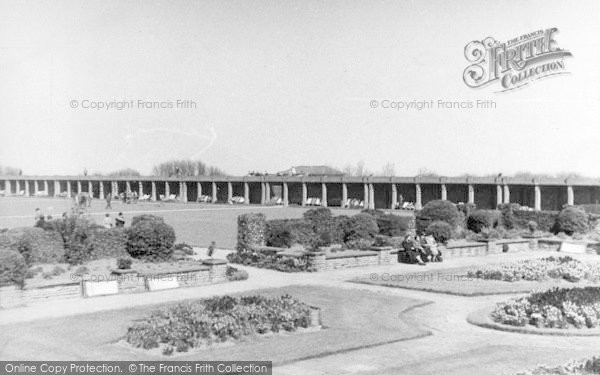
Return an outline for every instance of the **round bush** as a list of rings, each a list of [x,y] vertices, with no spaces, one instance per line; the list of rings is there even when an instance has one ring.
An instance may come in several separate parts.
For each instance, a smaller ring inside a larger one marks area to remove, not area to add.
[[[169,225],[160,220],[141,220],[127,229],[127,250],[132,257],[137,258],[146,258],[150,260],[163,260],[170,259],[173,253],[173,247],[175,240],[175,233],[173,228]]]
[[[426,235],[432,235],[437,242],[443,243],[447,243],[453,236],[453,228],[447,222],[437,220],[429,224],[425,231]]]
[[[27,272],[27,266],[24,257],[16,251],[4,248],[0,248],[0,286],[15,284],[20,287],[23,287]]]
[[[370,240],[374,239],[379,232],[377,221],[375,217],[371,215],[363,213],[361,213],[354,216],[350,217],[346,224],[344,239],[344,242],[348,242],[363,239]]]
[[[488,210],[473,210],[467,218],[467,229],[468,229],[476,233],[482,232],[480,231],[485,228],[489,229],[498,227],[500,219],[500,213],[496,211]]]
[[[556,220],[556,232],[563,232],[569,235],[576,233],[585,233],[589,229],[588,222],[588,215],[582,210],[578,208],[574,207],[567,207],[560,212]]]
[[[461,219],[461,214],[454,203],[444,200],[435,200],[427,203],[422,210],[417,213],[416,218],[417,232],[424,232],[428,226],[435,221],[442,221],[448,223],[453,229],[460,225]]]

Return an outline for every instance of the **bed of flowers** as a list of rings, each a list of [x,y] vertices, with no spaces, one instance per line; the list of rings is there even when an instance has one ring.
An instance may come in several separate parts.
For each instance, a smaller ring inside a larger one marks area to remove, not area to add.
[[[480,269],[468,272],[469,277],[474,278],[512,282],[524,280],[529,281],[541,281],[552,279],[565,280],[569,282],[578,282],[582,280],[586,280],[590,282],[598,282],[600,279],[600,264],[598,262],[587,264],[569,256],[557,257],[550,256],[545,258],[524,260],[514,263],[488,266]]]
[[[591,359],[580,361],[574,361],[567,364],[554,367],[550,367],[545,365],[541,365],[530,371],[520,372],[514,375],[583,375],[600,374],[600,357],[594,357]]]
[[[561,329],[578,328],[598,328],[600,324],[600,287],[586,287],[584,288],[554,288],[546,291],[533,293],[527,296],[514,299],[504,302],[498,303],[491,316],[493,320],[499,323],[515,326],[533,326],[539,328],[557,328]]]
[[[151,349],[159,348],[164,355],[170,355],[174,352],[186,352],[190,349],[205,347],[212,344],[234,340],[238,340],[249,335],[296,331],[300,328],[308,328],[311,324],[311,307],[286,295],[276,298],[253,295],[255,296],[237,297],[223,296],[197,301],[177,304],[154,312],[148,317],[133,324],[129,329],[125,337],[125,341],[136,348]]]

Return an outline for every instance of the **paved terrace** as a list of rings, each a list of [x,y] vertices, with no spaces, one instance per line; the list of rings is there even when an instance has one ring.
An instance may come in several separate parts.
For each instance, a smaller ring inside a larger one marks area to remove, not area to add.
[[[382,293],[392,298],[410,298],[431,301],[429,305],[417,308],[403,317],[431,332],[430,336],[371,347],[299,361],[274,368],[275,374],[411,374],[463,374],[471,372],[482,374],[508,373],[533,367],[539,363],[555,365],[597,354],[600,337],[565,337],[528,335],[495,331],[471,325],[465,319],[472,312],[509,296],[465,297],[345,282],[359,276],[364,277],[373,272],[398,274],[429,270],[438,270],[460,266],[494,263],[544,255],[542,252],[491,255],[483,257],[449,259],[443,263],[430,264],[425,268],[404,264],[343,270],[323,273],[284,273],[253,268],[245,268],[251,275],[246,281],[132,295],[121,295],[47,303],[10,310],[0,310],[0,326],[23,322],[138,306],[151,305],[159,303],[294,285],[325,286]],[[223,258],[227,252],[220,250],[217,255]]]

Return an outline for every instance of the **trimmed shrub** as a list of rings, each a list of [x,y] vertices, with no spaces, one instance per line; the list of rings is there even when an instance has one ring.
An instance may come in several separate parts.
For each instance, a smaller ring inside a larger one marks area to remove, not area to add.
[[[260,213],[251,213],[249,214],[245,214],[238,216],[238,224],[237,247],[237,252],[251,251],[256,247],[265,245],[266,233],[266,219],[264,214]]]
[[[323,207],[308,210],[303,215],[304,220],[311,224],[316,235],[317,246],[330,246],[335,236],[334,234],[335,222],[330,209]]]
[[[501,216],[499,211],[491,210],[474,210],[467,218],[467,229],[468,229],[478,234],[484,228],[490,229],[498,227],[500,222]]]
[[[117,268],[122,270],[131,269],[131,266],[133,261],[131,258],[127,257],[128,258],[123,257],[117,259]]]
[[[173,247],[175,240],[175,233],[173,228],[161,220],[142,220],[136,222],[136,224],[126,229],[127,237],[127,250],[130,255],[135,258],[145,258],[154,261],[166,260],[171,258],[173,253]]]
[[[383,215],[376,218],[377,223],[379,230],[379,234],[393,237],[402,236],[406,234],[410,227],[411,218],[409,217],[394,215]]]
[[[345,215],[335,216],[334,219],[332,234],[332,243],[340,244],[344,243],[345,237],[345,233],[347,232],[348,224],[350,220],[350,217]]]
[[[28,227],[24,228],[15,228],[0,234],[0,246],[12,249],[18,251],[24,258],[27,264],[50,263],[56,263],[64,261],[65,248],[62,239],[58,233],[51,231],[45,231],[40,228],[35,228]]]
[[[63,240],[65,255],[64,254],[65,261],[71,264],[79,264],[92,258],[93,244],[91,239],[94,231],[102,228],[102,227],[82,217],[76,215],[72,215],[67,217],[50,221],[50,230],[57,232]]]
[[[461,224],[461,215],[455,204],[445,200],[435,200],[427,203],[423,208],[423,209],[416,214],[416,228],[419,233],[425,231],[428,226],[435,221],[443,221],[449,224],[451,228],[455,228]]]
[[[538,226],[537,222],[533,221],[530,221],[527,223],[527,227],[530,233],[532,234],[536,232],[538,227]]]
[[[15,284],[22,288],[24,285],[24,281],[27,275],[27,266],[24,257],[16,251],[5,248],[0,248],[0,286]]]
[[[556,220],[556,225],[555,232],[563,232],[569,235],[576,233],[584,233],[589,230],[588,215],[581,209],[572,206],[564,209],[560,212]]]
[[[357,240],[370,240],[372,241],[379,232],[379,229],[376,218],[369,214],[361,213],[349,218],[345,229],[344,240],[346,243]]]
[[[245,270],[240,270],[234,267],[228,266],[227,265],[226,273],[227,279],[230,281],[237,281],[244,280],[248,279],[249,275],[248,274]]]
[[[300,244],[307,248],[312,249],[317,246],[321,246],[318,235],[314,230],[313,224],[306,220],[302,219],[279,219],[277,220],[270,220],[266,222],[266,230],[265,241],[267,246],[282,247],[290,247],[295,244]],[[320,235],[323,235],[328,232],[324,232]]]
[[[453,228],[447,222],[443,221],[437,220],[428,225],[425,231],[426,235],[432,235],[436,241],[442,243],[446,243],[453,238]]]
[[[288,220],[284,219],[280,219],[276,220],[270,220],[266,222],[266,230],[265,241],[267,246],[280,247],[289,247],[293,244],[292,239],[292,234],[287,224]]]

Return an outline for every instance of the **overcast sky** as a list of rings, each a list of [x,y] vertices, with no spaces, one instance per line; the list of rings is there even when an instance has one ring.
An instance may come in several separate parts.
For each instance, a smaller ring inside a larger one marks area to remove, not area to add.
[[[389,161],[395,164],[397,175],[413,175],[422,167],[442,174],[574,171],[600,177],[600,73],[600,3],[596,1],[456,1],[454,6],[448,0],[430,1],[246,1],[0,1],[0,164],[22,168],[25,174],[74,174],[84,170],[106,172],[130,166],[147,174],[155,163],[174,158],[197,158],[237,175],[253,170],[281,171],[293,165],[324,164],[340,167],[363,160],[368,168],[376,171]],[[574,55],[564,61],[569,74],[547,78],[510,92],[496,93],[499,86],[477,89],[467,88],[461,77],[468,64],[464,56],[465,44],[491,36],[502,42],[533,31],[557,26],[557,44]],[[496,101],[496,109],[483,110],[471,109],[405,111],[370,107],[371,100],[423,100],[474,101],[479,99]],[[96,101],[133,101],[132,108],[122,110],[82,108]],[[138,100],[172,102],[173,108],[138,108]],[[196,108],[176,108],[177,100],[194,100]]]

